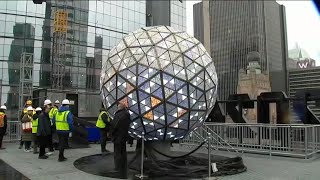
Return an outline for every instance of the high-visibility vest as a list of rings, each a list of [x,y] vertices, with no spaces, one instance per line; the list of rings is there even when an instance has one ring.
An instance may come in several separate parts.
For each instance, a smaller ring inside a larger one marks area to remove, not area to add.
[[[54,107],[50,109],[49,113],[49,117],[51,124],[52,126],[53,124],[52,120],[55,115],[57,114],[58,110],[56,107]]]
[[[33,134],[37,133],[38,123],[38,118],[34,119],[32,121],[32,132]]]
[[[56,128],[56,130],[64,131],[68,131],[70,130],[69,125],[67,121],[67,118],[70,111],[66,111],[62,112],[57,112],[55,116]]]
[[[0,112],[0,128],[4,127],[4,121],[5,113],[4,112]]]
[[[108,122],[110,122],[110,120],[107,112],[106,111],[102,111],[102,113],[101,111],[98,117],[98,119],[96,123],[96,127],[101,128],[105,128],[106,126],[105,122],[102,120],[102,115],[105,114],[108,116]]]
[[[58,111],[58,108],[54,107],[50,109],[49,115],[50,121]]]

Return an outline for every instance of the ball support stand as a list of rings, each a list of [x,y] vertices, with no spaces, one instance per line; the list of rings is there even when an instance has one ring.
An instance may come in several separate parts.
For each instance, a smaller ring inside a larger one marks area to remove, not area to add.
[[[144,170],[143,172],[144,168],[144,132],[142,132],[141,141],[141,163],[140,174],[135,175],[136,178],[139,179],[146,179],[149,177],[145,175],[144,174]]]
[[[203,179],[208,180],[217,180],[217,178],[215,177],[211,177],[212,166],[211,161],[211,133],[208,133],[207,143],[208,145],[208,177]]]
[[[144,132],[142,132],[141,140],[142,138],[141,147],[141,163],[140,174],[136,174],[135,177],[138,179],[148,179],[148,176],[144,174]],[[217,178],[213,177],[211,177],[212,166],[211,161],[211,133],[208,133],[207,143],[208,145],[208,177],[204,179],[207,180],[217,180]]]

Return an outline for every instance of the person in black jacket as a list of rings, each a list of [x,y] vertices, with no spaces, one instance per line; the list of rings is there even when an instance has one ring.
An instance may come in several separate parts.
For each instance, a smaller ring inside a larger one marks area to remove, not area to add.
[[[127,161],[126,142],[128,137],[128,133],[130,122],[130,115],[126,108],[127,107],[123,104],[121,102],[118,106],[118,109],[115,114],[114,118],[111,122],[112,132],[112,138],[114,145],[114,156],[115,170],[119,171],[121,180],[122,179],[127,179]]]
[[[52,132],[51,126],[51,122],[49,117],[50,105],[45,105],[43,109],[43,112],[39,115],[38,126],[37,134],[40,144],[39,160],[40,159],[47,159],[48,157],[45,153],[45,149],[47,145],[48,147],[49,137],[51,136]]]
[[[7,127],[7,117],[5,113],[6,107],[7,106],[1,106],[0,109],[0,150],[6,149],[2,147],[2,143],[3,137],[6,133]]]

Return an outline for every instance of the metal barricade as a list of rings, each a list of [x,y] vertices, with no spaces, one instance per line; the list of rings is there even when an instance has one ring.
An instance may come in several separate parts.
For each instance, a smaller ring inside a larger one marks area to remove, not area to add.
[[[21,126],[21,122],[19,121],[8,121],[7,124],[7,133],[4,137],[3,141],[5,142],[9,142],[20,141],[21,137],[21,133],[22,129]]]
[[[317,153],[320,152],[320,125],[278,124],[248,124],[226,123],[205,123],[203,127],[212,134],[212,145],[214,149],[227,151],[234,150],[241,152],[266,154],[271,156],[274,155],[294,157],[310,158]],[[192,135],[182,139],[180,143],[190,145],[191,143],[196,145],[199,144],[199,139],[197,142]],[[203,129],[199,128],[196,130],[205,140],[208,133],[203,133]]]

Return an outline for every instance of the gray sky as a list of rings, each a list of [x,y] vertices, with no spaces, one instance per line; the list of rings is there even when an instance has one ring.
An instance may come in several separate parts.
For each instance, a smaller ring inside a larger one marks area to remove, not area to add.
[[[320,66],[320,44],[319,46],[320,38],[320,17],[312,1],[276,1],[280,4],[284,5],[286,8],[287,25],[288,47],[289,49],[293,48],[296,43],[298,43],[300,47],[306,50],[313,59],[317,60],[317,66]],[[193,35],[193,5],[201,0],[193,0],[191,1],[187,1],[187,32]]]

